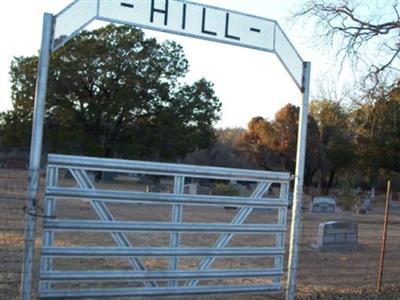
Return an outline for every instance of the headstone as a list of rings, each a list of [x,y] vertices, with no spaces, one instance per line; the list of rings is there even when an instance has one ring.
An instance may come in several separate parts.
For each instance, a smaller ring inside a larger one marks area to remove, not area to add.
[[[371,196],[369,195],[365,196],[367,197],[362,198],[362,209],[366,211],[368,210],[372,210],[371,200]]]
[[[353,250],[357,248],[358,242],[358,232],[357,223],[353,222],[335,221],[330,221],[328,222],[320,223],[318,233],[318,250]]]
[[[198,187],[196,183],[192,183],[184,185],[184,193],[187,194],[193,195],[197,195],[197,187]]]
[[[375,199],[376,194],[375,193],[375,189],[373,186],[371,189],[371,198],[373,202]]]
[[[336,210],[336,201],[334,198],[328,197],[314,197],[313,201],[311,205],[311,211],[315,213],[334,213]]]
[[[197,193],[200,195],[210,195],[212,191],[212,189],[210,187],[206,186],[198,186]]]
[[[149,184],[145,186],[145,192],[156,193],[160,193],[161,191],[161,189],[159,185],[153,184]]]
[[[362,193],[362,189],[359,185],[356,189],[355,193],[359,195],[360,194]]]
[[[102,180],[107,182],[111,182],[114,181],[114,180],[117,175],[117,173],[115,172],[110,172],[104,171],[106,172],[102,172]]]
[[[392,200],[390,200],[389,203],[389,208],[395,210],[400,210],[400,203],[396,201]]]
[[[94,183],[95,182],[96,174],[93,172],[87,172],[87,174],[91,182]]]
[[[133,181],[138,182],[141,180],[141,174],[135,173],[128,173],[128,176],[129,180]]]

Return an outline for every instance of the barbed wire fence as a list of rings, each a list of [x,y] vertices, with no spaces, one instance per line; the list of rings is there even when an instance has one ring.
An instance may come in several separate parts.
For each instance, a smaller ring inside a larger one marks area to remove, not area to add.
[[[321,293],[330,292],[335,293],[339,292],[348,293],[367,291],[376,291],[379,273],[384,217],[384,199],[380,198],[373,205],[373,209],[363,214],[358,214],[353,211],[346,211],[338,213],[312,213],[307,211],[303,213],[299,257],[297,283],[301,294],[311,297],[321,297]],[[389,211],[389,220],[387,234],[384,265],[382,285],[383,289],[388,288],[398,287],[400,275],[400,262],[399,258],[400,242],[400,209],[391,207]],[[353,249],[342,250],[338,249],[324,250],[318,249],[318,242],[321,238],[319,231],[319,224],[331,221],[347,222],[357,224],[357,246]]]
[[[23,257],[24,231],[24,213],[23,209],[26,200],[27,186],[27,171],[19,170],[0,169],[0,208],[1,212],[0,225],[0,298],[5,299],[14,299],[18,297]]]
[[[25,236],[25,216],[28,187],[28,173],[27,168],[28,154],[18,155],[0,155],[0,299],[20,299],[21,280],[23,265],[23,259]],[[38,222],[36,240],[36,249],[34,262],[35,274],[37,274],[39,258],[39,251],[41,232],[41,221],[39,217]],[[43,190],[43,183],[44,176],[41,177],[41,190]],[[42,203],[42,197],[38,200]],[[31,296],[35,296],[36,292]]]
[[[300,297],[317,297],[325,292],[350,291],[367,289],[376,290],[379,269],[384,213],[384,199],[379,199],[373,205],[373,210],[361,215],[351,211],[330,214],[312,213],[306,210],[303,215],[299,257],[297,285]],[[26,203],[28,180],[28,174],[25,168],[14,167],[10,168],[0,168],[0,299],[19,299],[24,243],[24,207]],[[358,232],[358,241],[356,249],[344,251],[340,250],[322,251],[315,246],[320,237],[318,232],[319,224],[328,221],[357,222]],[[387,236],[383,277],[383,289],[390,288],[399,284],[400,272],[400,262],[399,258],[400,246],[400,209],[391,208]],[[38,274],[39,262],[39,249],[41,241],[41,218],[38,218],[36,241],[36,256],[34,264],[34,273]],[[37,274],[33,279],[34,297],[37,286]],[[40,182],[44,183],[44,177]]]

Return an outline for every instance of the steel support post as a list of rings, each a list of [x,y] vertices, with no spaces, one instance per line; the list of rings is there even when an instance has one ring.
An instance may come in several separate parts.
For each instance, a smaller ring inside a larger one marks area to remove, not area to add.
[[[288,263],[288,274],[286,300],[294,300],[296,296],[296,278],[298,258],[298,248],[301,225],[301,211],[303,191],[304,171],[305,164],[306,144],[307,133],[308,111],[309,94],[310,84],[310,78],[311,62],[304,62],[303,71],[303,95],[302,104],[300,108],[297,145],[296,164],[295,175],[294,196],[292,208],[292,214],[290,236],[289,256]]]
[[[25,225],[25,241],[22,276],[21,291],[22,299],[25,300],[31,299],[32,293],[32,277],[35,241],[36,221],[36,207],[39,187],[40,175],[40,166],[43,130],[43,126],[47,86],[47,81],[52,39],[53,31],[53,14],[45,13],[43,17],[43,22],[41,46],[38,67],[33,118],[29,168],[29,175],[28,196],[26,208]]]

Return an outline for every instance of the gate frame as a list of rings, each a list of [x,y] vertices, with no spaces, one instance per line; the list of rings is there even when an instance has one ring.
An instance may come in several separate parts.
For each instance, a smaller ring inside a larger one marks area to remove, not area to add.
[[[43,228],[42,261],[40,271],[39,298],[44,299],[87,297],[94,298],[100,297],[106,293],[110,296],[157,295],[170,296],[220,293],[281,292],[282,285],[284,245],[286,229],[288,197],[291,175],[287,172],[271,172],[265,171],[151,162],[104,158],[48,154],[47,179],[45,195],[45,204]],[[163,176],[171,180],[168,190],[157,192],[147,192],[139,190],[121,189],[115,190],[111,187],[99,187],[89,178],[88,171]],[[176,186],[181,186],[186,178],[201,178],[215,180],[235,180],[255,184],[251,194],[238,196],[195,194],[182,193]],[[74,270],[53,269],[52,260],[60,256],[66,259],[77,257],[86,259],[93,255],[108,258],[114,257],[118,252],[121,257],[126,257],[133,270],[122,269],[116,270]],[[157,220],[143,222],[133,218],[122,221],[115,217],[117,212],[107,206],[113,203],[138,204],[164,204],[173,209],[169,222]],[[233,206],[238,207],[233,216],[228,217],[230,222],[195,220],[182,220],[183,208],[179,220],[175,220],[174,207],[194,207],[192,206],[220,207]],[[59,247],[54,241],[57,231],[66,231],[87,233],[93,230],[111,234],[114,242],[112,247],[97,243],[95,247],[82,245],[77,246]],[[49,289],[52,283],[87,280],[103,282],[111,278],[124,280],[128,279],[141,281],[145,287],[134,287],[105,289],[97,287],[69,289],[61,288]],[[219,256],[231,256],[238,257],[253,256],[274,258],[268,266],[233,269],[221,266],[211,267]],[[86,202],[98,218],[83,219],[69,218],[56,213],[56,203],[61,198],[68,201],[72,204],[81,201]],[[140,246],[132,244],[125,234],[139,232],[161,232],[169,235],[169,246]],[[254,235],[263,233],[273,236],[274,245],[242,245],[228,246],[229,242],[238,234]],[[180,243],[180,235],[185,232],[195,234],[202,233],[214,233],[219,235],[210,246],[197,246]],[[214,285],[198,285],[200,279],[239,278],[269,278],[271,282],[252,284],[244,284],[226,283]],[[145,266],[142,256],[154,256],[168,258],[170,264],[167,270],[155,270]],[[176,268],[175,261],[186,256],[202,257],[195,270]],[[256,208],[273,209],[268,213],[275,218],[266,220],[262,223],[247,221]],[[72,175],[77,185],[67,187],[57,183],[60,172],[67,172]],[[272,186],[279,187],[279,193],[270,194]],[[178,286],[175,280],[185,280],[184,284]],[[168,286],[159,285],[159,281],[168,281]],[[174,186],[174,192],[170,194],[172,186]]]
[[[25,218],[25,242],[22,274],[21,293],[23,300],[31,300],[32,284],[33,264],[36,229],[36,208],[39,188],[41,155],[43,136],[43,128],[46,98],[48,72],[54,32],[54,15],[50,13],[44,13],[43,20],[41,45],[38,63],[38,69],[35,96],[34,111],[32,125],[31,148],[30,153],[28,195]],[[299,122],[296,158],[294,196],[292,210],[292,218],[290,236],[287,288],[286,299],[291,300],[295,299],[296,293],[296,279],[298,255],[298,247],[301,222],[301,206],[303,194],[304,171],[305,161],[309,95],[311,62],[303,62],[303,68],[302,85],[300,88],[302,95],[302,101],[300,107]],[[285,64],[284,65],[290,76],[291,74]]]

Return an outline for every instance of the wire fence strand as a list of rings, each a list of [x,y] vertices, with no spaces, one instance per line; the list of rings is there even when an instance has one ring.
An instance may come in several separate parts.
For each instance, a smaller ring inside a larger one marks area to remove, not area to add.
[[[383,201],[379,200],[373,204],[373,210],[364,215],[359,215],[352,211],[337,212],[330,214],[321,214],[304,211],[302,217],[302,228],[299,247],[299,258],[297,284],[300,292],[299,299],[306,299],[307,291],[323,291],[330,290],[337,291],[351,289],[374,289],[377,281],[381,243],[381,234],[384,214],[383,207]],[[28,179],[27,171],[19,169],[0,169],[0,299],[18,299],[20,289],[24,243],[24,207],[26,203]],[[321,222],[334,221],[354,221],[357,225],[357,249],[322,251],[316,246],[320,238],[318,229]],[[400,262],[398,255],[400,248],[400,232],[398,231],[400,223],[400,210],[391,209],[389,222],[383,278],[383,289],[390,288],[397,284],[400,276]],[[37,288],[37,276],[39,265],[39,250],[41,239],[41,218],[38,218],[36,241],[36,255],[34,263],[35,276],[33,284],[35,296]],[[290,229],[290,216],[287,223]],[[39,204],[43,203],[41,194]],[[40,180],[44,182],[44,175]]]

